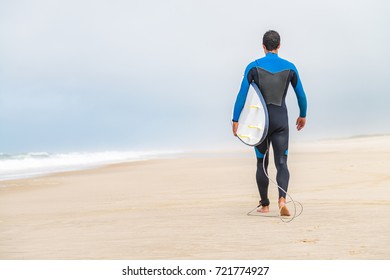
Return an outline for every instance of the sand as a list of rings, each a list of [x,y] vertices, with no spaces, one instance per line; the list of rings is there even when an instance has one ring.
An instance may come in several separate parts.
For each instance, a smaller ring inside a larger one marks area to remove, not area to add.
[[[248,216],[247,212],[254,208],[259,200],[255,180],[255,160],[253,151],[249,148],[245,150],[186,155],[175,159],[163,159],[112,165],[96,169],[63,173],[37,178],[0,182],[0,259],[60,259],[106,259],[113,260],[178,259],[185,260],[270,259],[275,260],[390,259],[390,135],[304,143],[299,145],[291,144],[289,162],[291,177],[289,191],[293,198],[303,204],[304,212],[290,223],[285,223],[277,217]],[[277,187],[270,185],[271,214],[277,214]],[[275,171],[271,164],[270,173],[274,177]]]

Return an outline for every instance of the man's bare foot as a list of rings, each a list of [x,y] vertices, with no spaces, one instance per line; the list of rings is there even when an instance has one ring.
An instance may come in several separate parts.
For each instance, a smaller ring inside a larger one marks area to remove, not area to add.
[[[257,207],[257,212],[264,213],[268,213],[269,211],[269,206],[262,206],[258,208]]]
[[[283,216],[290,216],[290,214],[288,208],[287,209],[285,198],[281,197],[278,202],[279,204],[280,215]]]

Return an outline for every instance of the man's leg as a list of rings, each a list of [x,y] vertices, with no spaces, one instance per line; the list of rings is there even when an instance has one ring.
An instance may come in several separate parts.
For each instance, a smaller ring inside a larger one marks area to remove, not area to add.
[[[289,133],[288,128],[273,133],[271,140],[273,147],[274,153],[274,157],[275,165],[277,170],[277,174],[276,179],[278,184],[281,189],[278,188],[279,194],[279,207],[281,210],[281,215],[286,216],[290,215],[286,206],[286,199],[285,201],[290,176],[287,164],[288,152],[288,141]]]
[[[257,159],[257,163],[256,180],[261,200],[260,199],[260,203],[262,206],[259,212],[268,212],[269,210],[269,205],[270,203],[268,197],[268,192],[269,180],[264,171],[263,165],[263,163],[266,171],[268,167],[268,163],[269,161],[267,156],[265,159],[265,163],[264,160],[265,154],[267,150],[268,143],[268,139],[266,139],[259,145],[255,147],[255,150]]]
[[[278,185],[284,190],[279,190],[279,198],[281,197],[285,198],[288,187],[289,179],[290,176],[287,164],[288,150],[288,130],[283,130],[274,133],[271,137],[272,147],[273,145],[274,157],[275,165],[277,170],[277,174],[276,178]]]

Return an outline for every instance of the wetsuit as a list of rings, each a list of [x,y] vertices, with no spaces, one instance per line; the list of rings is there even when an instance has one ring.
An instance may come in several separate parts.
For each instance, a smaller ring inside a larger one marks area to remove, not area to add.
[[[296,67],[290,62],[279,57],[277,54],[269,52],[266,56],[251,63],[247,66],[241,86],[240,90],[237,96],[233,114],[233,121],[237,122],[243,108],[250,84],[253,82],[257,84],[266,102],[269,116],[269,125],[267,137],[262,143],[255,147],[257,159],[257,165],[256,180],[261,199],[260,203],[264,206],[269,205],[268,190],[269,180],[265,174],[263,168],[263,160],[268,146],[271,143],[274,151],[274,159],[277,172],[276,180],[278,184],[283,190],[287,192],[289,177],[289,173],[287,165],[288,146],[289,130],[287,109],[285,99],[290,82],[293,87],[296,95],[300,111],[300,117],[306,117],[307,101]],[[279,197],[286,197],[285,192],[279,189]],[[267,171],[268,166],[268,158],[267,156],[264,164]]]

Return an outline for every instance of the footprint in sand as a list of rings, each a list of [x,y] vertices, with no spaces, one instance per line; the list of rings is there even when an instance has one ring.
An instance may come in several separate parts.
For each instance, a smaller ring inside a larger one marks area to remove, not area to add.
[[[315,243],[313,244],[318,243],[316,242],[320,240],[318,239],[303,239],[301,240],[297,240],[301,243]]]

